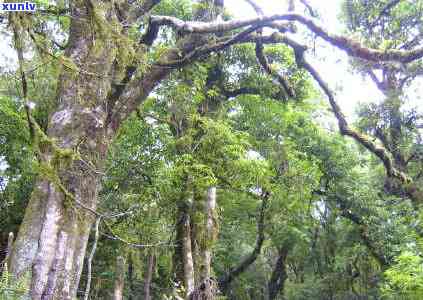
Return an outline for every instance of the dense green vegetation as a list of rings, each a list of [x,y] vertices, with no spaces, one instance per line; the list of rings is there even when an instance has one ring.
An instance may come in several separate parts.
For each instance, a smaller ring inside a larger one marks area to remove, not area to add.
[[[254,19],[246,25],[213,28],[214,24],[230,25],[233,18],[220,1],[203,0],[123,1],[35,1],[40,9],[35,13],[5,13],[0,35],[11,41],[18,63],[0,71],[0,299],[216,299],[421,299],[423,292],[423,229],[422,225],[423,173],[422,107],[414,90],[423,72],[423,0],[342,1],[342,18],[348,38],[328,34],[318,25],[320,14],[309,1],[287,1],[288,11],[274,12],[283,16],[270,20]],[[354,123],[348,124],[329,82],[305,58],[317,39],[349,54],[352,73],[374,83],[384,99],[358,105]],[[247,1],[261,16],[260,2]]]

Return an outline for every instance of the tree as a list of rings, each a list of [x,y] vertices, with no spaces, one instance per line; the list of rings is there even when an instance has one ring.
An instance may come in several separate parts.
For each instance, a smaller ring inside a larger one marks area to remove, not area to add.
[[[380,146],[348,125],[331,90],[318,73],[307,61],[305,55],[308,48],[284,33],[294,31],[293,23],[302,24],[310,32],[332,45],[346,52],[349,56],[376,64],[395,62],[410,66],[421,61],[423,51],[418,38],[410,47],[388,49],[365,45],[343,36],[329,34],[309,17],[291,12],[255,17],[243,20],[221,20],[223,1],[202,0],[196,4],[186,0],[179,3],[195,7],[192,11],[172,10],[172,1],[77,1],[58,1],[57,6],[49,7],[40,2],[40,10],[33,15],[12,13],[9,16],[10,31],[13,35],[15,48],[19,59],[20,97],[25,107],[32,147],[35,154],[37,177],[10,259],[10,271],[17,279],[27,275],[30,283],[30,292],[33,299],[71,299],[75,297],[80,278],[90,230],[95,218],[103,215],[98,210],[98,193],[109,147],[122,125],[170,74],[193,63],[237,44],[254,43],[256,55],[265,72],[276,79],[287,100],[295,98],[288,81],[271,67],[263,51],[264,44],[285,44],[290,50],[292,59],[315,79],[327,96],[332,110],[338,121],[341,133],[352,137],[373,153],[384,163],[388,177],[397,179],[419,199],[418,186],[412,185],[412,178],[392,160],[389,149]],[[24,52],[36,52],[36,60],[43,64],[52,59],[61,69],[57,79],[57,95],[49,100],[47,113],[41,119],[36,117],[42,105],[31,110],[32,91],[28,83],[31,71],[26,69]],[[182,184],[188,186],[185,199],[192,199],[190,173]],[[183,237],[188,244],[189,215],[185,214],[185,229]],[[49,32],[49,23],[55,23],[61,32],[57,35]],[[190,293],[193,289],[193,279],[186,277],[185,287]],[[220,124],[209,122],[199,122],[209,129],[219,128]],[[263,27],[271,28],[274,32],[269,35],[263,33]],[[57,41],[58,35],[66,37],[64,44]],[[153,9],[164,15],[150,15]],[[192,267],[187,258],[185,268]],[[213,183],[209,183],[208,188],[213,188]]]

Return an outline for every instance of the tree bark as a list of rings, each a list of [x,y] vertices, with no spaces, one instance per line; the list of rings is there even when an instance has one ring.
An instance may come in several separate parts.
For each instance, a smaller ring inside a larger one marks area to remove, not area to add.
[[[122,300],[123,298],[124,285],[125,267],[125,261],[123,257],[122,256],[118,256],[116,261],[115,278],[114,289],[114,293],[113,300]]]
[[[13,246],[14,236],[13,232],[11,232],[8,234],[8,238],[6,248],[4,255],[4,262],[3,268],[0,268],[0,274],[5,273],[7,274],[9,271],[9,259],[12,247]],[[3,259],[1,260],[2,262],[3,260]]]
[[[151,285],[152,279],[154,272],[156,262],[156,258],[154,253],[150,253],[148,256],[148,262],[145,276],[144,289],[144,300],[151,300]]]
[[[173,260],[176,278],[175,278],[178,283],[183,284],[184,294],[188,297],[194,291],[195,285],[195,280],[194,261],[192,247],[191,218],[191,214],[193,199],[193,194],[191,184],[187,178],[186,191],[185,195],[182,195],[183,198],[178,205],[176,220],[176,245]]]
[[[276,299],[279,294],[283,294],[284,286],[285,282],[287,278],[286,263],[286,258],[290,249],[286,246],[282,246],[278,251],[278,257],[269,282],[268,285],[268,300],[272,300]]]
[[[201,276],[201,282],[204,282],[205,286],[203,299],[208,300],[214,298],[214,293],[212,288],[213,283],[211,277],[212,248],[217,237],[216,210],[216,187],[210,187],[207,192],[207,198],[205,210],[206,222],[206,237],[205,235],[206,243],[202,255],[203,256],[204,266]]]
[[[190,299],[195,300],[213,300],[217,291],[216,284],[212,278],[211,266],[213,245],[216,240],[217,236],[216,209],[216,187],[208,187],[204,208],[201,214],[204,214],[204,224],[196,224],[198,229],[194,238],[199,246],[199,253],[196,257],[195,265],[197,266],[197,284],[195,289],[190,296]]]
[[[129,253],[128,262],[128,277],[129,293],[128,298],[129,300],[133,300],[134,298],[135,291],[134,282],[134,265],[132,255],[132,253]]]
[[[189,214],[186,214],[183,218],[182,225],[181,223],[182,229],[182,243],[183,251],[182,256],[184,275],[184,282],[185,292],[188,297],[194,290],[195,286],[194,264],[193,257],[192,249],[191,230],[191,218]]]
[[[89,233],[94,220],[93,213],[81,208],[80,204],[92,210],[96,209],[98,188],[100,181],[99,172],[92,170],[101,170],[109,142],[113,134],[106,125],[107,109],[105,105],[108,91],[111,87],[110,74],[112,70],[116,45],[99,37],[92,25],[90,9],[84,1],[74,1],[71,6],[72,15],[68,48],[63,59],[63,70],[59,79],[56,110],[51,117],[46,135],[39,129],[34,137],[34,146],[38,149],[39,175],[24,216],[10,259],[11,272],[17,279],[26,274],[32,299],[75,299],[83,264]],[[105,15],[110,17],[111,11],[110,6],[106,6]]]

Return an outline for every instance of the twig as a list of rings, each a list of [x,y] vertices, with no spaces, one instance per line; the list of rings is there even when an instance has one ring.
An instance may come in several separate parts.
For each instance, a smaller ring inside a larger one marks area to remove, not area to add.
[[[111,234],[111,235],[101,232],[102,235],[112,240],[116,240],[121,242],[129,246],[136,248],[144,248],[155,247],[164,246],[169,247],[173,247],[176,245],[170,244],[168,243],[170,242],[161,242],[154,244],[138,244],[130,242],[120,237],[114,233],[109,224],[105,221],[103,222],[106,226],[106,227]]]
[[[89,295],[91,286],[92,272],[92,263],[96,250],[98,241],[99,233],[99,225],[101,221],[102,217],[97,217],[94,227],[94,241],[91,250],[90,254],[87,260],[87,281],[84,296],[84,300],[88,300]]]

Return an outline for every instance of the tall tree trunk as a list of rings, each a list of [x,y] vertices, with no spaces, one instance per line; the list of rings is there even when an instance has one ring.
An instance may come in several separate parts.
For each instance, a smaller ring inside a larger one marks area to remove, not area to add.
[[[203,266],[201,274],[201,281],[204,285],[204,295],[201,299],[209,300],[214,298],[214,283],[211,277],[212,248],[216,240],[217,236],[217,229],[216,206],[216,187],[210,187],[207,192],[207,198],[205,210],[206,222],[206,226],[205,243],[203,246],[202,257],[203,255]]]
[[[204,265],[201,276],[202,281],[205,281],[209,283],[211,276],[212,248],[217,237],[216,230],[217,230],[216,215],[216,187],[210,187],[207,192],[207,198],[205,210],[206,222],[206,234],[205,236],[206,242],[204,246],[202,255],[203,257]],[[206,289],[211,289],[209,285]]]
[[[183,198],[178,205],[176,225],[176,245],[173,260],[176,278],[176,281],[183,284],[185,295],[188,296],[194,291],[195,285],[194,261],[192,247],[192,238],[191,227],[192,223],[191,218],[191,214],[193,199],[192,187],[189,179],[187,179],[186,188],[185,186],[186,193],[181,197]]]
[[[118,256],[116,261],[115,278],[114,289],[114,293],[113,300],[123,300],[124,283],[125,269],[125,261],[123,257],[122,256]]]
[[[197,212],[203,216],[201,219],[203,224],[196,224],[195,228],[197,228],[195,236],[196,243],[199,249],[199,253],[196,257],[195,266],[196,264],[197,277],[197,283],[195,291],[191,295],[190,299],[195,300],[209,300],[214,299],[215,294],[217,291],[217,283],[213,281],[211,271],[212,249],[217,237],[216,206],[216,187],[209,187],[207,191],[206,199],[202,201],[205,205],[203,205],[203,211]]]
[[[272,300],[276,299],[279,294],[283,294],[284,286],[285,282],[287,278],[286,263],[286,258],[288,254],[289,249],[286,245],[277,250],[278,252],[278,257],[269,282],[268,285],[268,300]]]
[[[148,256],[148,262],[146,270],[144,286],[144,300],[151,300],[151,285],[152,279],[154,272],[156,262],[156,258],[154,253],[150,253]]]
[[[194,265],[192,248],[191,231],[191,218],[189,214],[186,214],[183,219],[181,226],[182,226],[182,245],[183,251],[182,256],[184,276],[184,284],[186,295],[190,295],[194,290],[195,286],[195,282]]]
[[[132,24],[160,1],[146,1],[134,12],[121,1],[75,0],[69,2],[71,19],[68,43],[64,55],[57,59],[63,67],[59,80],[56,102],[57,106],[49,121],[46,136],[35,123],[30,123],[34,134],[34,148],[38,148],[39,173],[10,257],[10,271],[17,278],[27,277],[32,299],[75,299],[83,264],[89,233],[95,219],[98,189],[108,147],[120,125],[173,69],[156,63],[137,61],[137,65],[147,64],[140,72],[142,76],[133,76],[137,67],[121,58],[122,42],[127,36],[127,31],[122,24]],[[182,214],[183,260],[186,275],[184,281],[189,291],[194,287],[189,214]],[[160,61],[173,61],[205,42],[208,38],[194,35],[188,39],[182,39],[178,50],[172,49],[162,56]],[[218,7],[222,8],[223,1],[202,0],[210,6],[201,5],[196,14],[196,19],[205,21],[215,18]],[[154,37],[141,38],[142,45],[136,57],[152,44]]]
[[[101,170],[112,133],[105,127],[107,115],[106,98],[111,86],[110,75],[114,59],[115,47],[114,43],[100,38],[93,27],[92,16],[84,1],[74,1],[71,7],[72,14],[69,44],[63,59],[64,68],[59,80],[56,112],[50,118],[46,136],[36,124],[31,124],[34,130],[34,146],[38,149],[39,175],[11,254],[10,263],[11,273],[16,277],[27,276],[32,299],[75,299],[83,264],[90,229],[95,218],[90,210],[96,209],[98,188],[100,180],[97,170]],[[106,5],[105,16],[110,14],[111,5]]]
[[[132,253],[129,253],[128,262],[128,276],[129,294],[128,299],[131,300],[135,299],[134,298],[135,289],[134,284],[134,266],[133,262]]]

